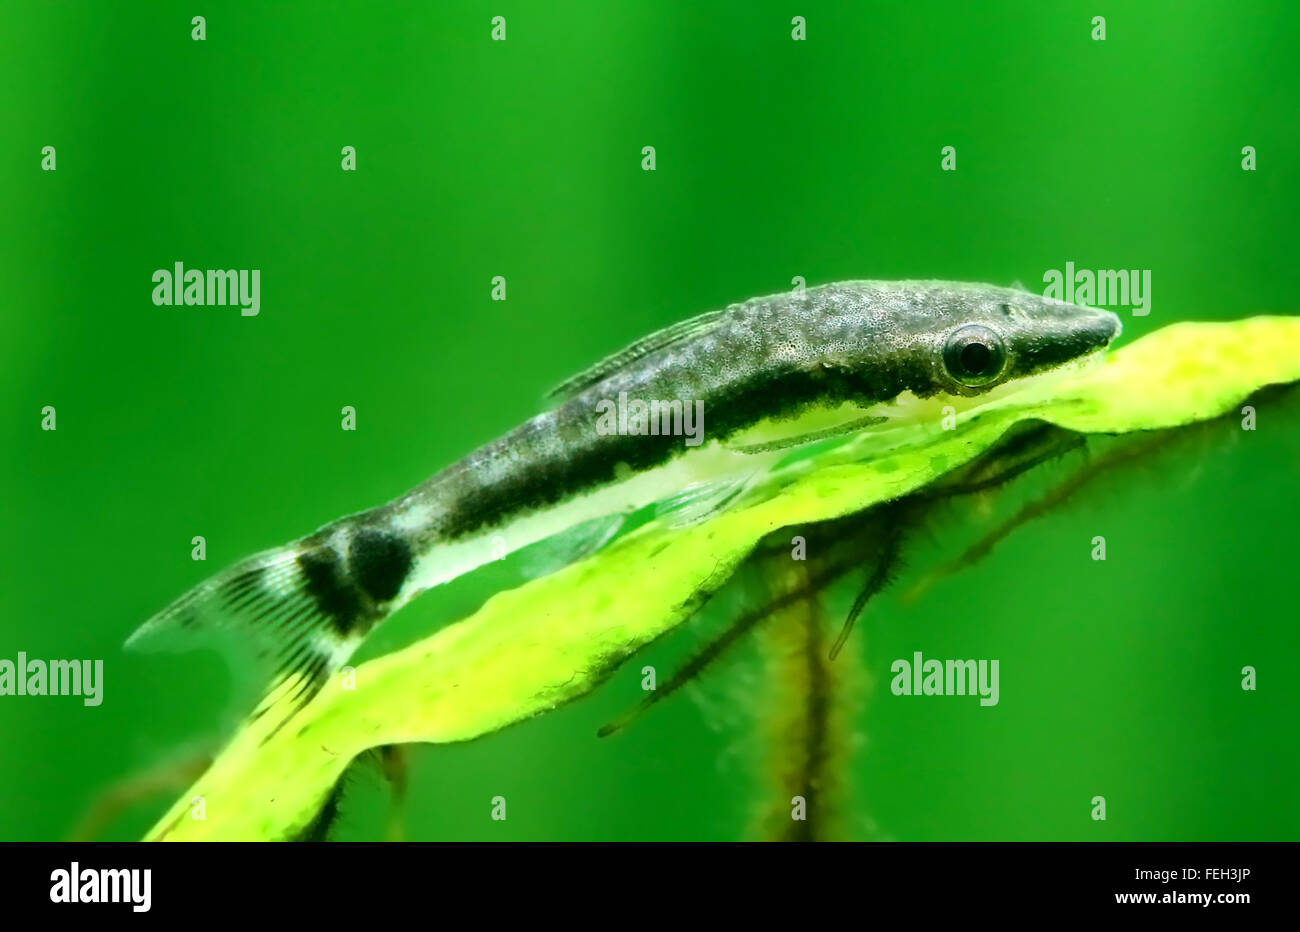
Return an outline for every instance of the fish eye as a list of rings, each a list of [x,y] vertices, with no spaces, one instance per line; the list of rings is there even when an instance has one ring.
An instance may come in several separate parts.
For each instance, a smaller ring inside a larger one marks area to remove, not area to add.
[[[956,330],[948,337],[943,350],[943,362],[948,373],[954,380],[968,387],[979,387],[995,381],[1003,372],[1006,362],[1006,349],[1001,337],[988,328],[978,325],[967,325]]]

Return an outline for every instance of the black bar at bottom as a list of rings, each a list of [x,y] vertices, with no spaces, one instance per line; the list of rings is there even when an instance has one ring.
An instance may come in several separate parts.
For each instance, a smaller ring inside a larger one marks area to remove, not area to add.
[[[31,913],[113,914],[127,921],[146,915],[209,920],[241,918],[339,921],[350,914],[376,922],[391,909],[437,922],[500,921],[512,913],[532,922],[672,922],[708,915],[767,914],[774,909],[809,910],[810,922],[844,909],[867,923],[898,911],[921,917],[1070,916],[1100,912],[1146,916],[1185,916],[1192,912],[1228,918],[1256,910],[1292,912],[1297,845],[1289,843],[1023,843],[784,845],[720,844],[395,844],[246,845],[36,844],[0,844],[0,907],[8,919]]]

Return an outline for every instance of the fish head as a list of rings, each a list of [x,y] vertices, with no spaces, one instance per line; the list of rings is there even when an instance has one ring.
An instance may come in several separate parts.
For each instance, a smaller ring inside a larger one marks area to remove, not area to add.
[[[923,364],[931,393],[964,396],[983,395],[1001,386],[1049,373],[1079,371],[1098,361],[1121,330],[1120,319],[1112,312],[1077,305],[1016,289],[979,285],[939,285],[918,305],[912,328],[912,359]]]

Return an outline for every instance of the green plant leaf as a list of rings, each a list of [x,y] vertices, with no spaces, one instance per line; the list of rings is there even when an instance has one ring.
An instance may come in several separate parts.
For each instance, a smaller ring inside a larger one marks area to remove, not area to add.
[[[339,775],[359,753],[382,744],[469,741],[585,695],[628,656],[684,620],[727,579],[762,537],[783,526],[836,518],[917,490],[990,447],[1014,422],[1038,418],[1081,433],[1118,433],[1175,427],[1224,414],[1261,387],[1300,380],[1300,318],[1260,317],[1230,323],[1175,323],[1111,354],[1105,364],[1084,375],[1035,383],[993,402],[957,412],[955,427],[945,430],[938,422],[877,436],[869,434],[820,456],[796,463],[771,478],[757,501],[690,528],[646,525],[580,563],[492,598],[475,614],[397,652],[358,666],[353,690],[336,678],[311,703],[280,727],[284,710],[275,706],[237,732],[209,769],[150,832],[149,840],[273,840],[290,838],[311,822]],[[192,817],[193,798],[203,797],[203,819]]]

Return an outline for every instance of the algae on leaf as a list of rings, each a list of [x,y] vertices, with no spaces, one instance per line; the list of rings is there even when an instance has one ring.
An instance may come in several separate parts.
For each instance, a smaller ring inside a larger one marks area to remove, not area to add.
[[[1300,318],[1260,317],[1229,323],[1174,323],[1111,354],[1102,367],[1069,380],[1044,381],[959,415],[954,430],[938,425],[901,432],[885,447],[868,434],[821,458],[796,463],[770,481],[762,499],[695,526],[674,529],[653,522],[564,570],[493,597],[475,614],[404,649],[356,667],[354,689],[343,689],[338,677],[287,723],[272,697],[265,713],[245,724],[209,768],[147,835],[154,840],[276,840],[290,838],[310,823],[340,775],[356,756],[373,747],[414,742],[437,743],[471,740],[587,694],[623,660],[688,617],[732,574],[764,536],[779,528],[840,518],[914,492],[984,453],[1018,421],[1041,420],[1071,431],[1112,434],[1173,428],[1222,415],[1263,386],[1300,381]],[[654,587],[626,585],[653,564]],[[203,797],[205,819],[189,817],[193,798]]]

